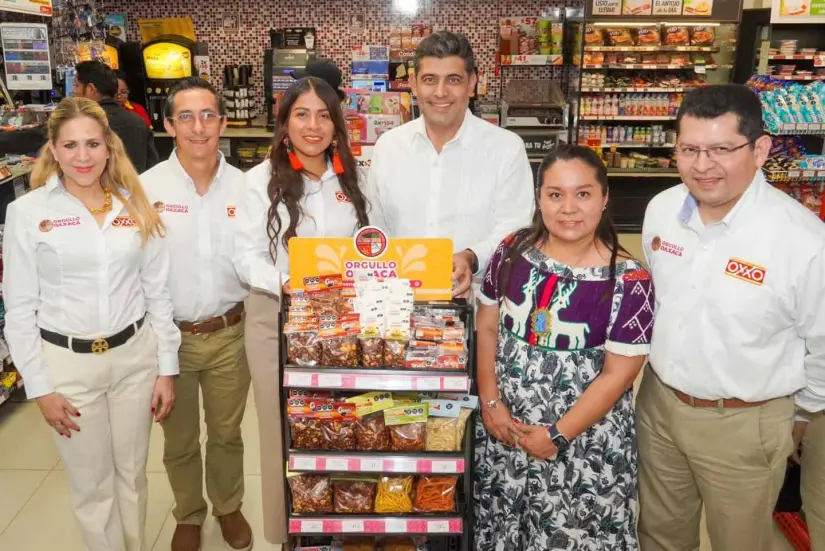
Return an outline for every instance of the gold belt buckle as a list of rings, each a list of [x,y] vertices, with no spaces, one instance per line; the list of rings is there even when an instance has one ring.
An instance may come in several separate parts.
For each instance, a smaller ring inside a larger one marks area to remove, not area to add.
[[[105,353],[109,348],[109,344],[107,340],[103,338],[98,338],[92,343],[91,348],[92,352],[97,355]]]

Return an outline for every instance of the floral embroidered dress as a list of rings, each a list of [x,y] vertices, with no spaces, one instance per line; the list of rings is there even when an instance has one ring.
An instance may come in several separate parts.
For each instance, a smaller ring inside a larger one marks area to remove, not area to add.
[[[603,369],[606,350],[621,356],[647,355],[652,332],[654,295],[650,276],[636,260],[618,262],[615,285],[611,288],[608,268],[580,269],[558,264],[533,248],[513,262],[506,291],[497,288],[499,268],[506,253],[506,242],[501,244],[492,258],[482,286],[482,303],[501,307],[495,368],[501,398],[515,419],[528,424],[548,426],[558,421],[575,403]],[[482,423],[478,422],[474,480],[476,550],[482,551],[540,551],[551,550],[606,551],[634,550],[638,547],[635,531],[637,490],[636,435],[631,389],[626,392],[605,417],[572,441],[570,447],[554,460],[539,460],[488,435]]]

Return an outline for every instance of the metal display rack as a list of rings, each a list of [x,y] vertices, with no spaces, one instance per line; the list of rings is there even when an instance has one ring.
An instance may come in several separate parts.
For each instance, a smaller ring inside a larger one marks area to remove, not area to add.
[[[405,453],[394,451],[382,452],[293,449],[288,415],[286,409],[289,389],[304,389],[364,392],[375,391],[472,393],[475,389],[475,333],[473,308],[464,301],[415,303],[433,308],[458,309],[466,327],[468,357],[465,371],[376,369],[357,368],[303,367],[288,363],[286,342],[283,329],[289,302],[284,299],[279,321],[281,332],[280,392],[282,399],[282,426],[284,459],[290,472],[320,473],[355,473],[428,475],[456,475],[460,477],[456,490],[456,512],[447,514],[433,513],[373,514],[293,514],[291,491],[285,492],[288,530],[294,544],[319,544],[311,539],[316,537],[406,535],[428,537],[430,551],[473,551],[473,515],[472,484],[475,413],[467,419],[462,452],[425,452]]]

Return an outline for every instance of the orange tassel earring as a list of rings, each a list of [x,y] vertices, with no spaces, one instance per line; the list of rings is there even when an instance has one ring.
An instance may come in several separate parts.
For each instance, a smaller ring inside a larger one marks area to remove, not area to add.
[[[341,160],[337,142],[333,140],[333,154],[332,158],[333,170],[336,175],[340,175],[344,173],[344,167]]]
[[[296,171],[303,171],[304,167],[301,161],[294,152],[288,137],[284,138],[284,144],[287,149],[287,153],[291,167]]]

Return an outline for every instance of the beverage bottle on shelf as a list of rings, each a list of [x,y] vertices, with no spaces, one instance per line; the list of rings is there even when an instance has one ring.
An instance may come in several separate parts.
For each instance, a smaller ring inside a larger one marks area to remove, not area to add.
[[[618,116],[623,116],[627,115],[626,108],[626,100],[624,95],[620,95],[618,98]]]
[[[602,144],[608,143],[607,129],[604,125],[600,128],[600,132],[601,142]]]

